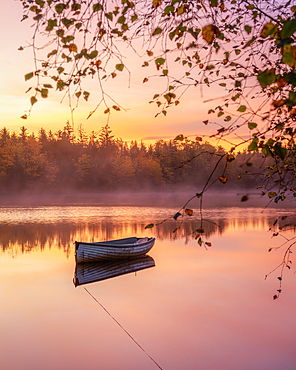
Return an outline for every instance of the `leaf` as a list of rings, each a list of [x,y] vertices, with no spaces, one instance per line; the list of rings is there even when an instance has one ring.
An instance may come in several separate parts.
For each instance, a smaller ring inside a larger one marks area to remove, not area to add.
[[[161,28],[156,28],[152,34],[152,36],[154,36],[159,34],[163,31],[162,30]]]
[[[202,193],[196,193],[196,197],[199,198],[201,198],[202,197]]]
[[[220,31],[219,30],[216,26],[212,25],[208,25],[202,28],[202,36],[205,41],[210,44],[212,43],[215,37],[215,36],[219,35]]]
[[[27,119],[27,114],[25,114],[20,117],[20,118],[25,119]]]
[[[265,38],[271,35],[276,31],[277,28],[278,27],[271,22],[269,22],[265,24],[260,34],[261,37]]]
[[[296,64],[296,58],[295,60],[296,52],[296,47],[289,44],[288,45],[284,45],[282,49],[282,62],[290,66],[290,67],[294,67]]]
[[[35,75],[33,74],[35,73],[31,72],[25,75],[25,81],[29,80],[30,79]]]
[[[69,47],[69,51],[72,52],[77,52],[77,46],[74,44],[70,44]]]
[[[286,101],[287,100],[281,99],[279,100],[274,100],[272,103],[272,105],[276,108],[278,108],[284,105]]]
[[[43,98],[47,98],[48,96],[48,89],[44,88],[45,89],[41,89],[41,97]]]
[[[31,105],[33,106],[37,101],[36,97],[34,96],[33,95],[30,99]]]
[[[231,162],[235,160],[235,156],[232,154],[228,154],[226,158],[227,162]]]
[[[65,7],[65,5],[60,3],[61,4],[57,4],[55,7],[56,12],[59,14],[61,14],[63,11]]]
[[[202,234],[204,233],[204,229],[202,228],[200,228],[196,230],[197,233]]]
[[[227,177],[221,176],[218,177],[218,178],[221,183],[224,184],[227,182]]]
[[[96,58],[98,54],[98,52],[99,51],[95,50],[93,51],[89,54],[89,58],[92,59]]]
[[[173,217],[176,221],[178,217],[182,215],[181,214],[180,212],[177,212]]]
[[[209,248],[210,246],[211,248],[212,244],[211,242],[205,242],[205,246],[206,244]]]
[[[147,225],[146,224],[145,229],[152,228],[154,227],[154,224],[152,223]]]
[[[276,196],[276,193],[274,192],[269,192],[268,194],[269,198],[272,198]]]
[[[248,126],[250,130],[251,130],[257,127],[257,124],[252,122],[248,122]]]
[[[104,112],[104,114],[106,114],[110,113],[110,108],[107,108]]]
[[[160,1],[162,0],[153,0],[153,8],[156,8],[160,6],[162,2]]]
[[[198,243],[201,247],[202,244],[202,240],[201,237],[199,237],[198,242]]]
[[[274,295],[273,297],[273,301],[274,300],[278,299],[278,295]]]
[[[87,101],[89,97],[90,93],[86,91],[84,91],[83,94],[84,99]]]
[[[118,71],[123,71],[124,68],[124,64],[118,64],[115,66]]]
[[[194,215],[193,214],[193,210],[191,209],[185,209],[185,213],[190,216]]]
[[[250,34],[252,29],[251,28],[251,27],[247,25],[246,24],[244,28],[247,33]]]
[[[245,112],[246,110],[246,106],[244,105],[242,105],[236,110],[240,112]]]
[[[281,31],[281,39],[285,39],[288,38],[294,34],[296,30],[296,19],[292,19],[285,22]]]
[[[149,81],[148,78],[145,77],[143,80],[143,83],[145,83]]]
[[[201,142],[203,140],[202,137],[198,137],[198,135],[195,139],[196,141]]]
[[[244,195],[241,199],[241,202],[244,202],[249,200],[249,199],[248,195]]]
[[[177,136],[173,139],[175,140],[178,141],[176,140],[183,141],[184,140],[184,136],[181,134]]]
[[[158,69],[159,69],[160,66],[165,63],[165,59],[163,58],[157,58],[155,61],[155,63]]]
[[[99,3],[93,5],[93,10],[94,12],[98,12],[98,11],[102,10],[102,5]]]
[[[114,105],[113,104],[112,108],[117,111],[120,111],[120,108],[118,106]]]
[[[264,71],[259,71],[257,78],[262,88],[264,88],[270,85],[276,81],[275,69],[267,69]]]
[[[249,151],[256,151],[258,148],[257,141],[258,143],[258,138],[254,138],[251,144],[249,145],[248,150]]]

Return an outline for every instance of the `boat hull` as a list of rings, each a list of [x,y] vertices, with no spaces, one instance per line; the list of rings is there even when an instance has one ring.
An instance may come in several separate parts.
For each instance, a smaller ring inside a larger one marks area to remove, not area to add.
[[[75,287],[108,279],[135,272],[149,268],[154,267],[155,263],[153,258],[149,256],[142,256],[142,257],[130,259],[120,260],[98,261],[99,262],[85,263],[76,265],[76,267],[73,281],[75,286]]]
[[[75,255],[76,263],[84,263],[96,261],[119,259],[126,259],[138,257],[143,256],[150,251],[154,244],[156,238],[147,238],[146,237],[147,241],[141,242],[142,239],[134,238],[127,238],[118,240],[102,242],[95,243],[75,242]]]

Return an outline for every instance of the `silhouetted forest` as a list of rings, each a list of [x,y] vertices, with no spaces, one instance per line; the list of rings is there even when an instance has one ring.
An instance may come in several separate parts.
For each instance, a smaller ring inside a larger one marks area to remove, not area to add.
[[[28,133],[26,127],[21,127],[19,133],[11,132],[5,127],[0,132],[0,184],[1,190],[60,190],[85,190],[93,191],[100,190],[149,189],[174,188],[189,185],[198,188],[202,187],[212,172],[221,155],[226,153],[221,146],[215,147],[207,142],[186,139],[182,141],[174,140],[165,141],[161,139],[152,145],[147,146],[142,142],[132,141],[128,143],[119,138],[115,138],[108,124],[97,133],[86,134],[81,125],[76,136],[73,131],[71,126],[68,122],[63,129],[55,132],[41,128],[37,135]],[[263,174],[268,165],[259,153],[247,153],[243,152],[237,154],[234,161],[228,162],[223,158],[214,174],[212,181],[217,180],[219,176],[227,177],[227,184],[216,181],[213,187],[226,188],[240,187],[244,188],[256,186],[259,179],[258,173]],[[245,175],[238,180],[240,173]]]

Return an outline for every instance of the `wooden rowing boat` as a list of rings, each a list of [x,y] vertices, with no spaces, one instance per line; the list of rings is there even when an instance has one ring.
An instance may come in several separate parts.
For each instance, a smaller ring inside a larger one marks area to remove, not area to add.
[[[130,238],[121,239],[109,241],[105,241],[93,243],[79,242],[75,241],[75,257],[76,263],[84,263],[102,260],[123,259],[133,258],[137,257],[142,256],[149,252],[153,246],[156,238],[140,238],[132,237]]]
[[[73,280],[75,287],[108,279],[122,275],[150,268],[156,266],[153,258],[149,256],[143,256],[137,258],[121,260],[114,260],[93,262],[80,264],[76,264],[75,272]]]

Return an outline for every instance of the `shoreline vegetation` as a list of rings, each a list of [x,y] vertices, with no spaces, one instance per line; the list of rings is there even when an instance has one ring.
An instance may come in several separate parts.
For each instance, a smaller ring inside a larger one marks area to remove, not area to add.
[[[235,154],[235,161],[227,161],[226,150],[221,146],[215,147],[207,142],[200,142],[199,137],[194,140],[159,140],[154,144],[147,145],[132,140],[130,144],[113,136],[111,128],[107,124],[97,133],[93,132],[87,136],[81,125],[76,136],[68,122],[63,129],[54,133],[41,128],[36,135],[27,133],[27,129],[23,126],[19,133],[11,132],[6,128],[0,129],[0,200],[3,204],[26,198],[32,200],[35,205],[39,199],[46,204],[55,203],[59,198],[63,203],[70,204],[96,201],[101,204],[107,196],[102,194],[110,193],[109,202],[116,198],[115,204],[120,203],[120,197],[115,196],[116,192],[127,193],[132,192],[131,196],[136,203],[140,193],[159,192],[158,203],[164,197],[160,194],[171,194],[175,192],[187,192],[191,195],[202,191],[206,182],[211,178],[208,188],[204,193],[204,199],[209,191],[215,191],[223,193],[232,191],[236,194],[256,194],[256,199],[278,185],[272,179],[272,185],[268,179],[272,159],[264,156],[258,152],[249,153],[244,151]],[[265,205],[269,200],[266,194],[261,205]],[[268,185],[265,189],[262,185]]]

